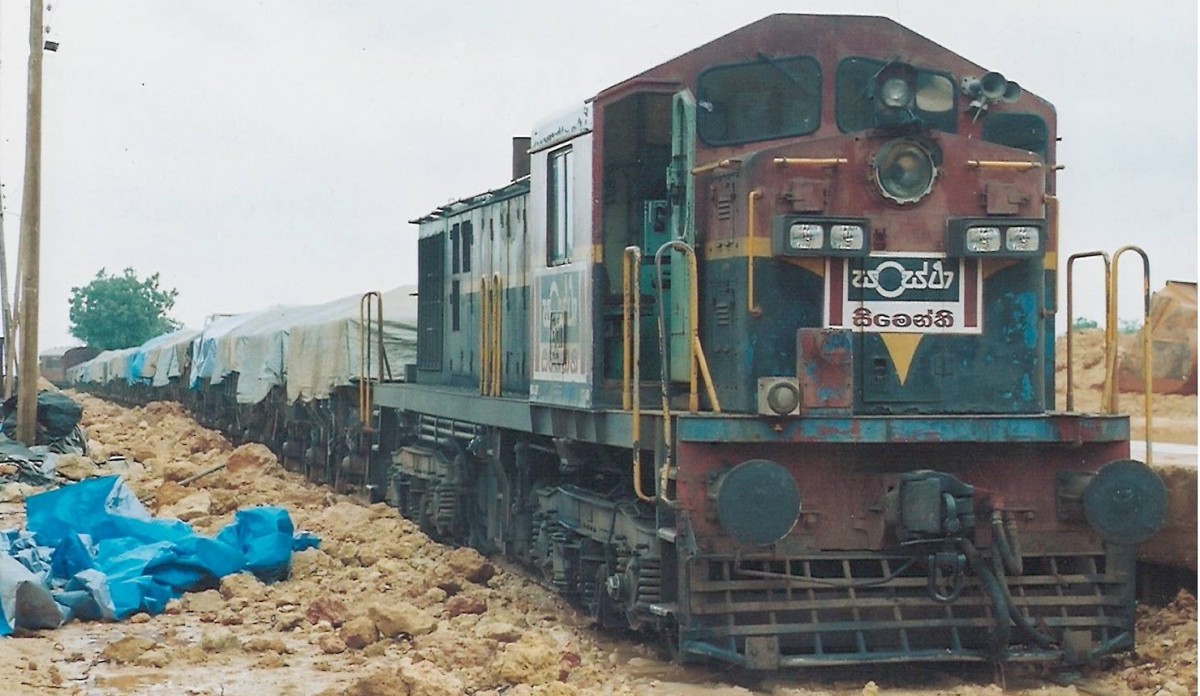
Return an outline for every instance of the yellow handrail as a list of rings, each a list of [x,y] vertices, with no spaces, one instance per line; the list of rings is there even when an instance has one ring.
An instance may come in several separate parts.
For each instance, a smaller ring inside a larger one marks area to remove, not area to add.
[[[696,254],[691,246],[680,240],[672,240],[662,245],[655,256],[656,271],[660,290],[660,333],[665,331],[665,321],[662,320],[664,309],[661,299],[662,275],[662,255],[669,248],[675,249],[687,257],[690,276],[689,293],[688,331],[692,357],[689,363],[689,411],[695,414],[699,409],[697,369],[705,381],[706,392],[710,400],[713,412],[722,412],[712,381],[699,337],[698,266]],[[663,374],[664,385],[668,380],[667,375]],[[666,351],[664,346],[664,366],[666,362]]]
[[[502,282],[499,274],[493,274],[491,303],[493,312],[492,337],[493,341],[491,379],[492,377],[492,387],[490,395],[499,397],[501,393],[502,337],[502,311],[503,307]]]
[[[992,160],[967,160],[968,167],[978,169],[1013,170],[1026,171],[1043,167],[1042,163],[1034,161],[1014,161]]]
[[[1113,319],[1114,327],[1116,322],[1118,295],[1118,261],[1125,252],[1133,251],[1141,257],[1143,264],[1143,289],[1144,311],[1142,328],[1143,340],[1143,386],[1145,429],[1146,463],[1152,464],[1152,413],[1151,408],[1152,386],[1152,349],[1150,326],[1151,283],[1149,258],[1145,251],[1138,246],[1127,245],[1118,249],[1112,256],[1113,270],[1111,277],[1111,290],[1109,298],[1109,314]],[[1118,398],[1116,386],[1116,368],[1114,360],[1106,380],[1106,386],[1112,384],[1112,406],[1115,413],[1118,405]],[[1115,353],[1116,332],[1114,328],[1113,339]]]
[[[747,247],[747,296],[748,310],[751,315],[756,317],[761,315],[761,308],[757,307],[754,298],[754,268],[755,212],[755,202],[763,196],[761,191],[756,189],[749,192],[747,200],[747,229],[746,233]]]
[[[742,163],[740,159],[725,159],[697,166],[692,169],[692,174],[699,174],[716,169],[735,168],[740,167]]]
[[[638,263],[635,269],[640,268],[641,250],[638,246],[628,246],[624,249],[622,263],[622,336],[623,340],[622,349],[623,365],[622,380],[622,410],[630,410],[632,402],[631,389],[632,357],[631,338],[632,340],[631,314],[634,301],[633,296],[633,282],[631,276],[631,263]]]
[[[697,389],[697,367],[704,380],[707,392],[713,412],[720,413],[721,409],[712,380],[699,336],[698,263],[695,252],[690,246],[684,245],[684,254],[688,257],[690,274],[689,321],[690,342],[693,358],[689,372],[690,380],[689,408],[692,413],[697,412],[699,407]]]
[[[479,379],[479,391],[480,395],[486,395],[489,382],[488,373],[490,362],[488,358],[488,353],[490,346],[488,332],[489,327],[488,294],[489,279],[485,276],[480,278],[480,287],[479,300],[480,306],[479,339],[480,370]]]
[[[796,166],[823,167],[835,167],[847,163],[848,159],[835,157],[825,158],[798,158],[778,157],[773,159],[774,164],[781,167]]]
[[[1066,367],[1067,371],[1066,398],[1066,410],[1070,412],[1074,411],[1073,354],[1074,319],[1073,310],[1073,271],[1074,263],[1077,259],[1101,256],[1104,263],[1104,283],[1106,290],[1110,287],[1111,269],[1111,262],[1107,253],[1102,251],[1090,251],[1073,254],[1067,258],[1067,348]],[[1115,321],[1108,317],[1111,300],[1106,298],[1106,320],[1104,350],[1105,350],[1106,380],[1109,368],[1110,357],[1115,355],[1109,340],[1109,327],[1115,325]],[[1111,413],[1111,404],[1108,398],[1106,385],[1102,402],[1102,410]]]
[[[360,371],[358,383],[358,406],[360,423],[364,431],[371,431],[372,393],[370,387],[370,334],[373,308],[380,327],[377,332],[377,343],[378,382],[382,383],[384,378],[384,363],[382,327],[383,316],[382,295],[376,291],[371,291],[364,294],[360,299],[359,335],[360,341]],[[376,301],[372,308],[372,300]]]
[[[642,252],[639,246],[629,246],[624,249],[622,268],[623,290],[623,409],[631,411],[631,425],[632,475],[635,493],[640,500],[653,503],[654,498],[643,491],[641,477],[640,418],[640,329],[641,319],[639,282],[632,277],[640,274]]]

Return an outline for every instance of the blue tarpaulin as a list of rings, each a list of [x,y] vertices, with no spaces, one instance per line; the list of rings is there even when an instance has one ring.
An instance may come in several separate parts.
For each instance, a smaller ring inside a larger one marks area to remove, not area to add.
[[[213,537],[201,536],[179,519],[154,519],[118,476],[89,479],[26,499],[27,530],[0,532],[0,636],[9,634],[14,627],[49,628],[72,618],[121,620],[137,612],[160,613],[168,601],[185,592],[215,586],[225,576],[242,571],[251,572],[266,583],[287,577],[293,550],[315,546],[319,541],[308,532],[295,533],[288,511],[271,506],[238,510],[233,521]]]

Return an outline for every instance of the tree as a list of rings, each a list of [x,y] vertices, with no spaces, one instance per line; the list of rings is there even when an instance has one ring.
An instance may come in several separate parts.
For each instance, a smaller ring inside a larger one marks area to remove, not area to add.
[[[181,325],[166,314],[173,306],[178,293],[175,289],[165,290],[159,289],[159,274],[155,273],[143,280],[138,279],[132,268],[126,268],[121,275],[109,275],[102,267],[93,280],[84,286],[71,288],[70,305],[70,333],[90,346],[103,350],[126,348],[140,345],[151,338],[178,329]]]

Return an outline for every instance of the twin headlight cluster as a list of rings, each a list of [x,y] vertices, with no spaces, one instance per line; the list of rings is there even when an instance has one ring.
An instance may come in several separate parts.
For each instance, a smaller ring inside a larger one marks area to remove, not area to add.
[[[997,252],[1003,249],[1012,252],[1021,252],[1036,251],[1039,246],[1039,229],[1035,227],[1022,225],[1005,227],[993,226],[976,226],[967,228],[964,247],[968,253],[979,254],[985,254]]]
[[[788,215],[775,217],[774,242],[774,254],[780,256],[866,256],[870,250],[868,238],[869,221],[862,219],[820,218]],[[952,219],[948,222],[945,249],[950,256],[1020,257],[1041,255],[1044,251],[1043,222],[1038,220],[985,218],[981,219]]]
[[[815,252],[830,253],[846,252],[855,253],[865,249],[865,226],[861,221],[797,220],[788,225],[786,236],[787,250],[781,253],[796,252]]]
[[[1044,253],[1043,221],[1035,220],[990,218],[986,219],[953,219],[949,221],[947,229],[946,252],[953,256],[982,256],[987,257],[1000,256],[1013,257],[1036,256]]]

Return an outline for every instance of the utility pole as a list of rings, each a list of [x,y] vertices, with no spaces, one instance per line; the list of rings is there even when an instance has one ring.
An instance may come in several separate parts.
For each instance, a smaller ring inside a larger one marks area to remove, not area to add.
[[[26,126],[26,153],[20,243],[20,278],[22,286],[20,305],[22,324],[20,332],[20,372],[18,384],[17,439],[27,446],[34,446],[36,438],[38,364],[37,355],[38,331],[40,251],[40,212],[42,76],[43,39],[43,0],[31,0],[29,36],[28,91]]]
[[[6,400],[12,396],[15,345],[13,340],[15,330],[11,308],[9,301],[9,292],[6,245],[6,241],[4,233],[3,204],[3,196],[0,192],[0,321],[4,335],[3,354],[3,363],[0,367],[3,376],[2,397]]]
[[[13,371],[15,366],[14,353],[16,349],[13,340],[15,333],[15,323],[13,319],[9,296],[6,244],[4,233],[3,206],[3,198],[0,194],[0,321],[4,335],[3,354],[3,363],[0,367],[3,371],[2,398],[6,400],[12,396],[13,384]]]

